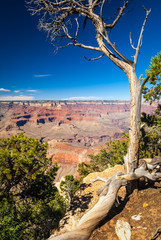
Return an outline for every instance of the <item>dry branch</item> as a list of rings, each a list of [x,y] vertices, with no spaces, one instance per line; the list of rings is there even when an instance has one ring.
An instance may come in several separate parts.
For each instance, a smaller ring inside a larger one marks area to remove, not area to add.
[[[137,62],[138,56],[140,48],[142,44],[143,34],[146,22],[151,11],[151,10],[152,9],[148,10],[143,6],[143,8],[146,12],[146,16],[142,26],[138,42],[136,49],[136,52],[134,58],[134,63],[136,66]]]
[[[105,182],[105,185],[100,189],[98,191],[99,194],[102,193],[99,199],[99,200],[94,207],[85,214],[80,220],[76,228],[71,231],[61,235],[54,237],[56,236],[52,236],[48,239],[50,240],[73,240],[77,239],[82,240],[88,240],[92,232],[96,227],[107,215],[110,210],[114,204],[117,197],[118,190],[123,186],[127,185],[128,181],[130,181],[138,179],[142,177],[146,177],[151,180],[155,181],[160,178],[161,178],[161,173],[157,173],[153,174],[153,175],[146,171],[146,166],[145,164],[140,167],[136,169],[135,170],[135,171],[125,175],[121,172],[116,173],[116,174],[108,179],[102,178],[99,177],[93,180],[93,182],[97,181],[101,181]]]
[[[125,9],[126,9],[128,4],[129,4],[129,0],[125,1],[124,0],[124,5],[118,9],[120,9],[120,10],[117,16],[114,20],[112,24],[106,24],[105,27],[106,29],[110,28],[110,29],[114,27],[122,16]]]
[[[140,164],[145,163],[148,170],[153,171],[160,171],[161,167],[161,157],[159,156],[157,156],[153,158],[147,158],[139,159],[139,162]]]

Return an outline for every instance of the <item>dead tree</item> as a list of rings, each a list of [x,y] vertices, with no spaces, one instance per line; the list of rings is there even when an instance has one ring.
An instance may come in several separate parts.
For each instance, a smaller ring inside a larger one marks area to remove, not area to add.
[[[99,57],[86,60],[95,60],[105,56],[109,58],[116,66],[123,70],[129,81],[131,99],[130,97],[131,105],[129,137],[129,145],[128,152],[125,158],[125,162],[126,176],[122,173],[118,173],[114,176],[106,181],[105,182],[105,187],[100,190],[99,193],[103,191],[97,204],[88,212],[81,219],[76,229],[73,230],[60,236],[49,238],[52,240],[73,240],[78,239],[83,240],[88,239],[92,231],[98,224],[108,213],[115,201],[118,191],[121,186],[126,184],[141,177],[146,177],[154,181],[161,177],[161,173],[154,173],[153,175],[146,171],[147,165],[145,164],[137,168],[139,157],[140,120],[141,108],[141,100],[142,90],[148,79],[148,77],[142,81],[142,74],[138,78],[136,74],[136,69],[139,51],[142,43],[143,34],[146,22],[151,10],[147,10],[143,5],[143,9],[145,12],[145,18],[142,25],[138,41],[136,46],[133,44],[130,33],[130,43],[135,52],[133,60],[129,59],[119,51],[116,44],[111,42],[110,35],[111,30],[115,27],[126,12],[129,6],[130,0],[122,0],[123,4],[117,10],[114,14],[111,22],[107,21],[106,10],[108,2],[107,0],[26,0],[29,5],[29,9],[33,15],[36,14],[40,15],[39,28],[45,30],[51,38],[51,41],[57,49],[71,46],[75,46],[101,53]],[[95,29],[95,37],[97,46],[88,45],[79,41],[80,23],[83,17],[84,19],[83,29],[86,25],[87,21],[91,22]]]
[[[128,152],[125,158],[125,167],[127,173],[131,171],[131,164],[134,159],[139,159],[139,147],[140,127],[141,99],[142,89],[148,79],[148,78],[141,82],[142,76],[137,77],[136,73],[136,69],[139,51],[142,44],[143,33],[147,19],[151,10],[147,10],[143,5],[145,12],[145,19],[142,25],[140,35],[136,47],[134,47],[130,33],[130,42],[132,47],[135,51],[134,59],[130,60],[120,52],[116,46],[116,44],[111,42],[109,34],[126,12],[129,5],[130,0],[123,0],[123,5],[117,9],[110,24],[104,20],[107,19],[106,12],[108,1],[106,0],[26,0],[29,5],[29,9],[33,15],[38,14],[40,15],[39,28],[45,30],[51,38],[51,41],[57,49],[71,46],[75,46],[101,53],[101,56],[93,59],[87,59],[90,60],[95,60],[105,56],[109,58],[114,64],[124,71],[129,81],[131,98],[131,109],[129,137],[129,145]],[[82,16],[84,19],[84,28],[88,19],[91,22],[95,29],[95,35],[97,46],[92,46],[82,43],[77,39],[80,31],[80,23]],[[66,41],[67,41],[65,45],[60,45]]]

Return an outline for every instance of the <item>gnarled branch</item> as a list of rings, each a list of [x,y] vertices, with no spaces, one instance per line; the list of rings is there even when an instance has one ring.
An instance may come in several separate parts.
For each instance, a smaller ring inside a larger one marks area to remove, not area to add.
[[[107,214],[113,205],[114,204],[117,193],[120,187],[126,185],[127,181],[123,180],[119,180],[116,176],[124,174],[120,172],[119,172],[112,177],[110,178],[108,191],[106,195],[101,195],[99,199],[99,200],[94,207],[81,218],[76,228],[73,230],[69,232],[56,237],[52,236],[48,239],[53,240],[77,240],[75,239],[87,240],[91,234],[92,232],[101,220],[105,218]]]
[[[100,222],[101,221],[105,218],[112,207],[116,199],[118,191],[121,187],[127,185],[128,181],[130,181],[138,179],[142,177],[146,177],[154,181],[161,177],[161,173],[156,173],[153,175],[147,172],[146,169],[146,165],[144,164],[133,172],[124,175],[122,172],[119,172],[114,175],[108,179],[102,178],[97,177],[97,178],[93,180],[93,182],[98,181],[104,181],[105,185],[97,191],[100,193],[98,194],[102,193],[99,199],[99,200],[94,207],[85,214],[80,220],[76,228],[71,231],[61,235],[57,236],[52,236],[48,239],[50,240],[74,240],[76,239],[87,240],[90,236],[92,232]]]

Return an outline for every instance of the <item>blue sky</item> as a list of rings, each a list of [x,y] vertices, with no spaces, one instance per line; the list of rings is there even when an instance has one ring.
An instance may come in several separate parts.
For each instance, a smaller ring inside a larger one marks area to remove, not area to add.
[[[90,58],[98,56],[98,54],[89,50],[78,48],[68,48],[61,50],[55,55],[54,48],[50,43],[50,40],[43,31],[39,31],[37,27],[38,21],[38,17],[30,15],[25,6],[24,0],[6,0],[1,2],[0,15],[0,100],[50,100],[73,99],[88,100],[92,99],[97,100],[129,100],[130,98],[128,81],[124,73],[105,57],[95,61],[85,61],[84,56]],[[115,42],[121,52],[126,56],[132,59],[131,56],[134,55],[134,50],[130,47],[129,34],[131,31],[133,40],[136,44],[145,16],[145,11],[140,7],[144,4],[147,9],[151,8],[152,10],[147,21],[143,38],[143,44],[140,51],[137,72],[138,76],[143,73],[144,74],[149,65],[151,57],[158,53],[161,49],[161,0],[133,0],[130,6],[130,12],[123,17],[118,25],[113,30],[110,36],[112,41]],[[81,32],[81,37],[82,41],[87,41],[91,46],[93,43],[96,47],[95,38],[88,22],[85,31]],[[113,10],[123,2],[122,0],[116,0],[114,1],[109,1],[109,6],[107,10],[112,17]]]

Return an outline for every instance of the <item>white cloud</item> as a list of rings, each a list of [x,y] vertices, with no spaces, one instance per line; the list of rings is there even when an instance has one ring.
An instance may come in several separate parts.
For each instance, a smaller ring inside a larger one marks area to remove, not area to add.
[[[101,98],[100,97],[92,96],[83,96],[81,97],[72,97],[64,99],[61,100],[101,100]]]
[[[37,90],[27,90],[27,92],[37,92]]]
[[[32,100],[35,98],[32,96],[25,96],[21,95],[19,96],[0,96],[0,101],[19,101],[28,100]]]
[[[16,90],[13,92],[18,93],[20,92],[20,90]]]
[[[34,77],[38,78],[45,77],[49,77],[53,75],[51,74],[46,74],[42,75],[34,75]]]
[[[0,91],[6,92],[10,92],[11,90],[6,89],[2,88],[0,88]]]

